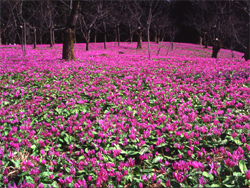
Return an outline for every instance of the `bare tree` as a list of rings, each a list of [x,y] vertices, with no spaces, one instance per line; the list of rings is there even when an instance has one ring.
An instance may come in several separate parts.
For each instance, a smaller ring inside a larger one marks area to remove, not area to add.
[[[244,11],[245,15],[249,16],[248,17],[247,26],[248,27],[247,30],[247,38],[246,36],[247,40],[246,43],[245,52],[243,57],[244,57],[246,61],[250,59],[250,2],[248,0],[244,0],[240,1],[239,0],[235,2],[236,6],[242,10]]]
[[[211,43],[211,31],[212,25],[214,25],[215,20],[213,15],[209,12],[212,12],[214,7],[214,2],[202,1],[197,1],[193,2],[193,10],[190,10],[188,14],[186,14],[186,18],[189,20],[185,23],[184,22],[185,25],[193,27],[198,31],[200,35],[203,39],[205,48],[207,48],[209,44],[210,41]]]
[[[80,12],[79,17],[79,23],[81,32],[86,42],[86,48],[87,52],[89,50],[90,34],[92,29],[96,26],[96,22],[100,19],[102,19],[106,14],[106,12],[103,12],[102,9],[102,3],[99,1],[90,1],[92,2],[87,1],[85,2],[83,2],[83,3],[79,12]]]
[[[137,0],[131,1],[128,0],[127,3],[127,8],[130,14],[129,14],[130,16],[126,18],[131,22],[136,24],[130,24],[130,27],[134,26],[134,28],[131,28],[131,32],[135,32],[135,33],[137,36],[137,49],[141,49],[142,47],[142,33],[145,29],[142,19],[143,15],[143,10],[141,3],[143,3]]]
[[[110,23],[114,25],[115,42],[119,41],[118,42],[118,46],[120,46],[120,25],[125,21],[127,12],[126,9],[126,5],[125,1],[112,1],[110,4]]]

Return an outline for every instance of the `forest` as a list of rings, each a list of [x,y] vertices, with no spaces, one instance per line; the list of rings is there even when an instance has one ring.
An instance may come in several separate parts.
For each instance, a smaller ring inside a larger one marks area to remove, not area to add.
[[[222,48],[239,51],[244,52],[248,51],[245,57],[249,56],[249,16],[250,14],[248,1],[200,1],[140,1],[136,0],[132,1],[121,0],[113,1],[104,1],[100,0],[82,1],[63,0],[55,1],[50,0],[38,1],[4,0],[0,2],[1,11],[0,30],[0,44],[34,44],[34,48],[39,44],[50,44],[51,48],[56,43],[68,43],[68,48],[70,48],[69,42],[70,36],[74,43],[86,43],[86,50],[89,50],[89,42],[103,42],[106,49],[106,41],[117,41],[119,46],[121,41],[139,41],[137,46],[139,49],[142,41],[154,41],[158,43],[162,41],[197,43],[204,45],[207,49],[207,45],[215,45],[217,38],[220,42]],[[71,12],[75,14],[70,17]],[[69,28],[72,32],[69,35]]]

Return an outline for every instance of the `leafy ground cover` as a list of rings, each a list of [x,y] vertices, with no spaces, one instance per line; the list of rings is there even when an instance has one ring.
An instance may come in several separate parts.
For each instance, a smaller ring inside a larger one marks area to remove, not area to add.
[[[113,43],[108,43],[108,49],[103,51],[102,44],[91,44],[89,52],[85,52],[84,44],[77,44],[75,50],[77,61],[67,62],[61,60],[61,45],[55,45],[52,49],[45,45],[38,45],[39,49],[34,50],[28,45],[27,57],[22,57],[20,46],[0,46],[0,108],[0,187],[75,187],[212,187],[246,187],[250,178],[249,164],[250,160],[250,87],[250,63],[241,59],[242,53],[235,52],[235,59],[230,59],[231,51],[221,50],[218,59],[209,58],[212,49],[205,49],[198,45],[184,44],[175,44],[175,50],[170,52],[165,56],[169,43],[164,43],[159,56],[155,56],[159,45],[151,44],[152,59],[147,59],[147,49],[135,50],[136,43],[122,43],[120,47]]]

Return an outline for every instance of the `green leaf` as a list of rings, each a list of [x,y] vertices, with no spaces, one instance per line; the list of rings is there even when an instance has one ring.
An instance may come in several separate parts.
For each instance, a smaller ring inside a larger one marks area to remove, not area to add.
[[[40,175],[41,178],[44,178],[49,177],[47,176],[51,173],[49,172],[42,172]]]
[[[37,148],[36,145],[32,145],[31,148],[31,149],[35,150]]]
[[[239,167],[242,173],[245,174],[246,174],[247,170],[247,168],[244,160],[240,160],[239,163]]]
[[[150,173],[154,172],[153,169],[145,169],[140,172],[142,173]]]
[[[163,159],[159,156],[155,157],[152,161],[152,163],[158,163],[160,159]]]
[[[79,161],[83,159],[85,159],[85,157],[83,155],[78,158]]]
[[[15,160],[11,159],[11,161],[15,166],[15,168],[19,168],[20,166],[20,160]]]
[[[130,111],[132,111],[133,110],[131,106],[128,106],[127,110]]]
[[[234,176],[230,177],[232,176],[227,176],[227,178],[223,181],[223,185],[224,184],[234,183],[235,177]]]
[[[238,172],[233,172],[233,176],[239,176],[237,177],[242,176],[242,173]]]
[[[131,151],[127,153],[129,154],[127,155],[136,155],[141,153],[137,151]]]
[[[235,187],[235,185],[232,185],[224,184],[224,186],[229,187]]]
[[[220,187],[220,185],[218,184],[213,184],[209,187]]]
[[[68,134],[67,136],[65,136],[64,140],[65,140],[68,145],[69,145],[70,142]]]
[[[214,178],[212,174],[208,174],[208,172],[204,171],[203,171],[202,175],[206,178],[210,179],[211,182]]]
[[[26,181],[26,182],[30,182],[30,183],[34,184],[34,181],[32,177],[31,176],[27,176],[25,177]]]
[[[235,144],[240,145],[244,144],[237,138],[234,139]]]

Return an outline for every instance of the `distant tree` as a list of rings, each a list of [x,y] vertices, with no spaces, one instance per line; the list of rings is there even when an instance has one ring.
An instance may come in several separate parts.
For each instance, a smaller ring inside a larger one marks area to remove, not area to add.
[[[235,2],[235,5],[241,10],[243,11],[248,18],[248,20],[246,20],[247,32],[248,33],[246,37],[245,38],[245,43],[246,45],[244,54],[243,58],[244,57],[246,61],[250,59],[250,2],[247,0],[243,0],[241,1],[239,0]]]
[[[134,27],[135,28],[130,28],[132,33],[134,31],[137,36],[137,49],[141,49],[142,47],[142,32],[146,29],[144,25],[142,20],[143,18],[143,12],[144,10],[142,8],[141,2],[137,0],[131,1],[127,0],[127,9],[129,12],[127,19],[127,20],[131,20],[129,22],[130,27]]]
[[[199,32],[201,37],[203,38],[205,48],[210,44],[216,47],[218,42],[216,38],[220,41],[223,48],[227,48],[231,50],[232,57],[234,57],[233,51],[236,46],[244,47],[244,40],[246,37],[247,30],[246,27],[246,22],[247,18],[246,15],[242,9],[246,10],[246,6],[248,1],[235,1],[229,0],[225,1],[215,1],[211,2],[203,1],[199,1],[193,2],[193,10],[190,10],[186,17],[190,20],[184,24],[194,27]]]
[[[126,5],[125,1],[119,0],[118,1],[114,1],[110,2],[110,12],[109,10],[110,16],[110,21],[109,19],[110,25],[114,25],[114,28],[115,42],[118,42],[118,46],[120,46],[120,27],[121,23],[124,23],[127,15],[126,9]]]
[[[194,1],[193,4],[192,9],[190,9],[186,15],[187,20],[184,24],[188,26],[194,27],[199,33],[203,40],[205,48],[207,48],[209,44],[212,40],[211,41],[212,35],[212,31],[211,29],[214,24],[215,20],[214,15],[211,14],[214,8],[214,2],[209,1]]]
[[[162,12],[162,5],[163,1],[155,0],[143,1],[135,0],[131,2],[129,2],[127,3],[128,7],[128,11],[129,9],[131,15],[130,18],[138,27],[137,26],[137,31],[136,33],[138,37],[137,44],[137,49],[143,48],[142,47],[142,35],[143,31],[147,31],[148,51],[149,59],[151,55],[150,48],[150,30],[151,24]]]
[[[103,12],[101,8],[102,4],[100,1],[85,1],[83,2],[82,3],[79,12],[80,12],[79,16],[79,20],[78,20],[80,27],[81,32],[86,42],[86,49],[88,52],[89,48],[90,36],[91,30],[95,27],[98,20],[107,15]]]
[[[113,23],[110,22],[111,16],[110,6],[111,2],[107,1],[104,1],[100,0],[99,3],[99,9],[101,15],[103,15],[99,18],[97,23],[96,24],[96,28],[98,28],[98,31],[104,34],[104,49],[107,49],[107,30],[109,25]]]

